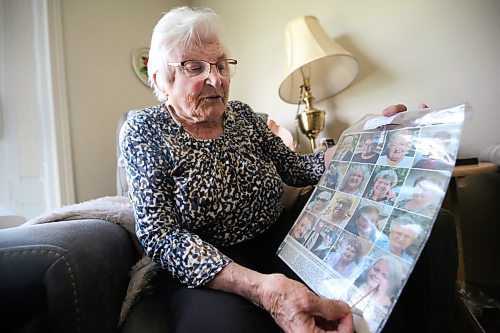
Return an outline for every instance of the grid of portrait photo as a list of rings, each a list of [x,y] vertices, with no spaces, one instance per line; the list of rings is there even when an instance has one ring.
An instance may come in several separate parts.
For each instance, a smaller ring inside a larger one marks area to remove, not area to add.
[[[445,194],[456,159],[462,124],[453,124],[376,129],[345,134],[340,137],[332,160],[301,214],[290,231],[285,242],[292,242],[314,256],[314,262],[326,272],[323,283],[309,286],[323,296],[344,300],[353,307],[357,332],[377,332],[381,330],[429,235]]]

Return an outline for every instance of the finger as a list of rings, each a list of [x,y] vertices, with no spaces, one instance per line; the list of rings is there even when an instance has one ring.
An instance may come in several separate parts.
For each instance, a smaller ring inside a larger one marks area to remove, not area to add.
[[[340,320],[336,332],[341,333],[350,333],[354,331],[353,315],[350,313]]]
[[[421,103],[418,108],[421,109],[425,109],[430,107],[426,104],[424,103]]]
[[[406,105],[402,104],[396,104],[390,106],[384,110],[383,111],[383,115],[386,116],[391,116],[399,112],[402,112],[407,110],[407,109]]]
[[[343,318],[351,312],[349,305],[343,302],[331,300],[320,298],[313,308],[311,308],[311,312],[315,315],[320,316],[327,320],[332,321],[337,320]]]
[[[352,333],[354,330],[353,316],[351,312],[341,319],[336,321],[331,321],[322,325],[317,325],[314,330],[314,332],[329,333]]]
[[[325,164],[325,168],[329,168],[328,167],[334,154],[336,150],[336,147],[335,146],[328,148],[325,152],[324,156]]]

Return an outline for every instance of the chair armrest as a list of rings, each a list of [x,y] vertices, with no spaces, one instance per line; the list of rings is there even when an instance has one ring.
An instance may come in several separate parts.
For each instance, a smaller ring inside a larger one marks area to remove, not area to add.
[[[0,230],[0,318],[0,326],[9,331],[13,330],[63,332],[117,332],[117,324],[121,307],[128,285],[130,268],[138,259],[133,243],[127,232],[119,226],[102,220],[79,220],[24,226]]]

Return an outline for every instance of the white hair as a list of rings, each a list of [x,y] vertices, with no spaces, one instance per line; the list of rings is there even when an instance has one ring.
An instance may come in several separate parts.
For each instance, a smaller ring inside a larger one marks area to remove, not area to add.
[[[173,67],[167,65],[168,62],[177,62],[184,59],[179,59],[183,54],[187,50],[194,47],[200,47],[207,43],[220,42],[219,36],[218,17],[211,9],[200,9],[185,7],[179,7],[173,9],[166,13],[158,22],[153,31],[149,53],[148,66],[148,72],[149,82],[153,89],[156,96],[160,102],[166,101],[167,97],[164,92],[167,82],[172,82],[174,78],[174,71]],[[153,76],[156,75],[156,83]]]
[[[395,218],[392,222],[390,226],[390,231],[392,231],[393,230],[395,226],[402,226],[413,232],[413,235],[415,239],[419,237],[423,232],[424,231],[422,227],[415,221],[410,217],[408,216],[403,215]]]

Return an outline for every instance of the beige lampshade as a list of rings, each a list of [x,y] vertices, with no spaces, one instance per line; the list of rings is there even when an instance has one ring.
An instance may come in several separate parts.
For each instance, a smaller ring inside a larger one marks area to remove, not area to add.
[[[302,66],[305,75],[310,78],[311,92],[316,101],[321,101],[338,93],[350,85],[357,75],[359,66],[357,61],[354,57],[331,38],[327,34],[320,24],[317,18],[312,16],[304,16],[292,20],[285,29],[285,44],[287,60],[285,72],[286,76],[279,88],[279,95],[285,102],[297,104],[300,97],[300,86],[304,84],[301,68]]]

